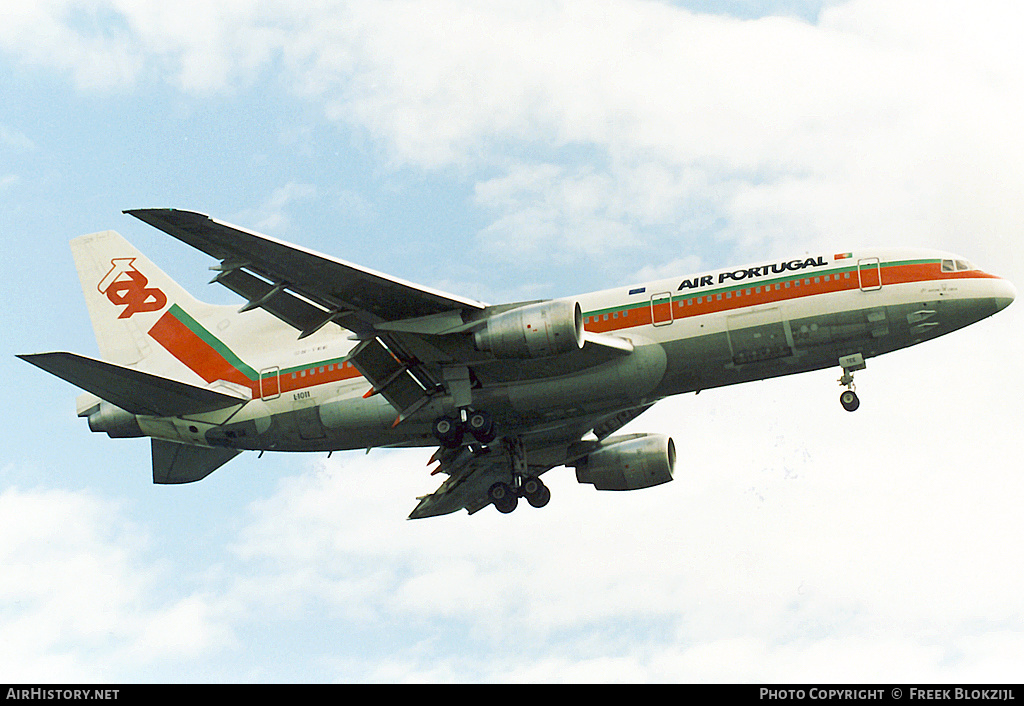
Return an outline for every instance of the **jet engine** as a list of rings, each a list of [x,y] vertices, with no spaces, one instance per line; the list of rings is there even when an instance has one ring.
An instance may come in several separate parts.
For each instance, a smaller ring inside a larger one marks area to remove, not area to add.
[[[139,426],[136,415],[126,411],[106,401],[100,401],[99,404],[79,416],[87,416],[90,430],[94,432],[106,432],[111,438],[132,438],[145,436]]]
[[[578,483],[591,483],[599,490],[632,490],[655,486],[672,480],[676,454],[673,440],[668,436],[657,434],[636,434],[609,438],[603,441],[600,447],[575,462]]]
[[[580,349],[583,344],[583,326],[581,308],[577,301],[558,300],[527,305],[495,315],[487,320],[485,326],[473,335],[478,350],[490,352],[498,358],[540,358]]]

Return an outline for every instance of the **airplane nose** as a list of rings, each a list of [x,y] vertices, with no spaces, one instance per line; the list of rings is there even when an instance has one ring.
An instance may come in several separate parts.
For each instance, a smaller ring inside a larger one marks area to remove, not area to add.
[[[1013,284],[1007,280],[1003,279],[995,280],[995,301],[998,312],[1010,305],[1014,300],[1016,296],[1016,290]]]

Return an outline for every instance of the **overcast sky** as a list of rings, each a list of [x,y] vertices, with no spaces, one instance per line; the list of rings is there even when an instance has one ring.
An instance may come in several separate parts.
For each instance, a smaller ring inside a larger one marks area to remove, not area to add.
[[[1024,305],[934,342],[873,360],[856,376],[862,407],[850,415],[839,406],[838,369],[665,400],[628,429],[673,434],[680,451],[675,483],[632,493],[600,493],[560,468],[544,476],[554,496],[546,508],[406,521],[417,496],[434,490],[423,450],[308,455],[244,454],[197,485],[152,486],[148,442],[94,435],[74,413],[75,388],[15,359],[13,354],[57,349],[97,355],[67,241],[83,233],[115,228],[200,297],[224,304],[238,299],[207,284],[211,260],[120,212],[126,208],[173,207],[195,210],[415,282],[491,302],[566,295],[734,264],[872,245],[934,247],[955,251],[1022,287],[1024,209],[1024,9],[1017,0],[710,0],[320,1],[0,0],[0,233],[5,244],[2,371],[12,385],[0,462],[0,682],[253,681],[581,681],[1018,682],[1024,653],[1024,489],[1019,434],[1024,425]]]

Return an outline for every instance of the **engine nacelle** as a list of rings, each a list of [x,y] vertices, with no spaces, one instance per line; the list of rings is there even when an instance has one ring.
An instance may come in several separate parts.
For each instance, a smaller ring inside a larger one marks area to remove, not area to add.
[[[101,401],[97,407],[90,411],[88,415],[88,422],[91,432],[106,432],[111,438],[133,438],[145,436],[139,426],[136,415],[126,411],[106,401]]]
[[[577,301],[557,300],[528,305],[498,314],[488,319],[484,327],[474,334],[475,346],[482,351],[488,351],[500,358],[541,358],[580,349],[583,344],[583,321],[580,305]]]
[[[668,436],[657,434],[640,434],[606,438],[601,447],[576,462],[576,474],[578,482],[593,484],[597,490],[633,490],[655,486],[672,480],[676,454],[673,440]]]

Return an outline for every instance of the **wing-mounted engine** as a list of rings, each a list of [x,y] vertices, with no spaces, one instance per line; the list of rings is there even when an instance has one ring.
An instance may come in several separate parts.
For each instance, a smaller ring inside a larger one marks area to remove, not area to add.
[[[633,434],[611,437],[601,442],[595,449],[568,465],[575,465],[578,482],[593,484],[597,490],[633,490],[655,486],[672,480],[676,454],[673,440],[668,436],[657,434]]]
[[[487,351],[499,358],[541,358],[581,349],[584,341],[583,320],[580,303],[570,300],[555,300],[527,305],[492,316],[473,336],[477,350]]]

